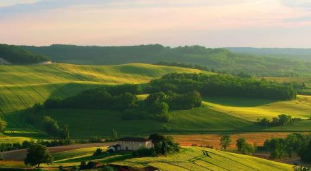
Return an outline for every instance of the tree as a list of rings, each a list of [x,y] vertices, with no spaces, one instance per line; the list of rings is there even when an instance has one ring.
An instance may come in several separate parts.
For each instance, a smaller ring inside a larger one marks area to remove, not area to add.
[[[38,144],[32,144],[27,151],[27,155],[25,160],[24,161],[25,164],[28,165],[33,166],[37,165],[37,167],[40,167],[40,164],[44,163],[49,164],[51,164],[53,162],[53,158],[46,147],[47,146],[45,146]]]
[[[222,149],[226,150],[229,145],[230,145],[232,141],[230,136],[229,135],[225,135],[221,137],[221,141],[220,139]]]
[[[165,140],[165,136],[161,135],[163,134],[156,133],[154,133],[150,135],[148,139],[151,140],[154,145],[158,144],[159,142]]]
[[[311,139],[307,145],[306,145],[300,150],[298,154],[300,157],[302,161],[309,163],[311,163]]]
[[[56,120],[53,119],[49,116],[44,116],[43,121],[43,126],[47,134],[48,133],[50,135],[55,136],[59,136],[60,130],[59,126]]]
[[[62,135],[61,135],[63,139],[67,139],[66,140],[70,138],[69,133],[69,128],[67,124],[66,123],[63,127],[61,133],[62,131]]]
[[[116,130],[113,129],[112,131],[111,138],[115,140],[116,139],[118,138],[118,134]]]
[[[162,102],[158,103],[152,104],[154,105],[150,108],[152,113],[155,114],[167,114],[169,110],[169,106],[168,104],[164,102]]]
[[[241,148],[240,151],[242,154],[247,154],[248,155],[252,154],[255,150],[255,149],[251,144],[245,143],[244,143]]]
[[[7,125],[7,122],[6,122],[2,120],[1,119],[0,117],[0,130],[3,134]]]
[[[236,141],[236,145],[237,147],[239,152],[241,152],[241,150],[243,146],[246,142],[246,139],[244,138],[240,138]]]

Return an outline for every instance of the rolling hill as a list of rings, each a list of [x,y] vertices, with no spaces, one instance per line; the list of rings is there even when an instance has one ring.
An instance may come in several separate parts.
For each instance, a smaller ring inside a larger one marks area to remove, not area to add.
[[[128,121],[122,121],[120,118],[120,113],[108,111],[90,110],[69,110],[65,109],[49,110],[43,111],[43,114],[51,116],[58,121],[60,125],[65,124],[69,124],[72,137],[87,137],[100,135],[105,136],[110,135],[111,129],[116,129],[122,135],[129,135],[146,134],[157,131],[168,131],[163,128],[169,128],[169,133],[183,133],[243,131],[306,131],[311,129],[310,122],[307,120],[284,127],[279,127],[266,129],[252,123],[258,118],[271,117],[284,113],[297,117],[308,118],[310,109],[311,99],[307,96],[299,96],[297,100],[289,101],[258,100],[254,99],[232,98],[204,98],[203,107],[190,110],[176,111],[171,111],[172,119],[170,123],[164,124],[148,120]],[[0,109],[1,113],[9,124],[8,128],[15,131],[13,136],[32,136],[39,130],[23,130],[26,124],[21,120],[22,110],[32,106],[36,103],[42,103],[47,99],[53,97],[58,97],[63,98],[75,95],[84,90],[93,88],[108,84],[112,85],[128,83],[142,84],[168,73],[177,72],[196,73],[201,72],[208,73],[200,70],[167,66],[144,64],[130,64],[111,66],[98,66],[63,64],[52,64],[50,65],[8,66],[4,65],[0,67],[0,73],[2,73],[0,80]]]
[[[101,65],[110,65],[132,63],[156,63],[161,61],[168,62],[175,62],[206,66],[208,68],[220,71],[225,71],[234,74],[242,72],[258,76],[285,76],[293,74],[303,76],[311,76],[311,63],[298,60],[296,61],[283,58],[277,58],[246,54],[234,53],[226,49],[213,49],[200,46],[189,46],[172,48],[159,45],[122,46],[109,47],[91,46],[59,45],[52,45],[50,46],[37,47],[31,46],[23,46],[21,47],[36,53],[44,54],[50,56],[53,61],[65,63]]]
[[[212,149],[196,147],[188,147],[182,149],[180,153],[168,156],[158,157],[148,157],[128,159],[121,161],[113,162],[114,164],[135,167],[141,168],[143,167],[152,166],[157,168],[161,170],[172,171],[178,170],[179,171],[199,171],[214,170],[225,171],[223,170],[238,171],[244,170],[251,171],[264,171],[268,170],[279,171],[289,171],[293,170],[291,165],[280,163],[275,162],[250,156],[232,153],[220,151]],[[211,157],[207,157],[202,154],[202,150],[206,150]]]
[[[182,147],[179,153],[156,157],[148,157],[132,158],[130,153],[116,154],[108,157],[100,156],[92,156],[96,148],[90,147],[88,148],[74,149],[53,154],[55,161],[52,165],[42,165],[44,169],[52,170],[58,168],[58,166],[68,166],[79,165],[81,161],[95,161],[104,164],[110,164],[122,166],[128,166],[132,168],[140,169],[148,167],[152,167],[167,171],[207,171],[223,171],[227,170],[234,171],[239,171],[243,170],[252,171],[290,171],[294,170],[292,165],[267,160],[255,157],[211,149],[199,147]],[[22,162],[16,161],[17,162],[9,161],[0,162],[3,167],[11,168],[9,167],[16,166],[23,168],[25,167]],[[203,156],[202,150],[207,151],[210,157]]]
[[[2,114],[13,112],[30,107],[36,103],[44,102],[48,97],[67,97],[78,93],[83,90],[99,86],[105,84],[123,84],[127,83],[134,84],[140,84],[149,82],[151,79],[158,78],[165,74],[175,72],[201,72],[198,70],[174,67],[158,66],[146,64],[130,64],[114,66],[88,66],[65,64],[53,64],[51,65],[12,66],[0,66],[0,71],[1,75],[0,80],[0,108]]]

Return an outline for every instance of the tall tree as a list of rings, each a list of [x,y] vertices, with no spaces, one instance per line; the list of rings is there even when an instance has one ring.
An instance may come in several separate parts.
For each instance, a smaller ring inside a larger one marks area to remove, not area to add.
[[[0,117],[0,130],[3,134],[5,130],[5,129],[7,125],[7,122],[3,121]]]
[[[113,139],[117,139],[118,138],[118,134],[116,130],[114,128],[112,131],[111,138]]]
[[[25,164],[27,165],[40,167],[40,164],[44,163],[48,164],[52,164],[53,160],[53,158],[51,154],[49,152],[46,146],[45,146],[38,144],[32,144],[27,151],[27,155],[25,160],[24,161]]]
[[[65,139],[69,139],[70,137],[69,132],[69,128],[67,124],[65,124],[62,129],[62,138]]]
[[[220,141],[221,143],[220,142],[222,149],[226,150],[229,145],[230,145],[232,141],[230,136],[229,135],[226,135],[222,136]]]

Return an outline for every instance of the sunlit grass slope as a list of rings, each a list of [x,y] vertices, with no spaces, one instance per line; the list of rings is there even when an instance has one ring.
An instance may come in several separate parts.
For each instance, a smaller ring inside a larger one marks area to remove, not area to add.
[[[100,148],[104,151],[108,150],[107,149],[107,147],[105,146],[101,147],[91,147],[78,149],[66,151],[65,152],[61,152],[53,154],[54,163],[55,162],[64,162],[69,159],[77,158],[82,157],[89,156],[93,155],[96,150],[96,149]]]
[[[254,99],[232,98],[205,98],[203,103],[211,108],[211,109],[229,114],[238,117],[249,120],[254,121],[258,118],[265,118],[263,117],[270,118],[275,117],[281,114],[285,114],[290,115],[297,118],[309,119],[311,115],[311,96],[307,96],[299,95],[296,100],[288,101],[277,101],[258,99]]]
[[[147,64],[129,64],[113,66],[93,66],[64,64],[53,64],[51,65],[39,65],[17,66],[12,66],[0,65],[0,113],[4,114],[24,109],[31,106],[36,103],[41,103],[50,97],[66,97],[74,95],[86,89],[93,88],[105,84],[118,84],[131,83],[136,84],[149,82],[151,79],[158,78],[165,74],[175,72],[189,73],[190,72],[200,72],[199,70],[182,68],[177,67],[159,66]]]
[[[136,158],[128,159],[123,161],[115,162],[115,164],[136,167],[142,167],[151,166],[161,169],[159,170],[172,171],[216,171],[214,170],[221,171],[229,170],[232,171],[273,171],[289,171],[293,170],[291,165],[280,163],[275,162],[250,156],[220,151],[216,150],[197,147],[188,147],[182,149],[180,153],[163,157],[152,157]],[[202,150],[206,150],[211,157],[207,157],[202,154]]]

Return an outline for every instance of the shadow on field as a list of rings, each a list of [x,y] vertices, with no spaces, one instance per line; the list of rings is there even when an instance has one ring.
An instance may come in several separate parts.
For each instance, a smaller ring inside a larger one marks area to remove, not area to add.
[[[35,128],[34,127],[34,126],[29,124],[25,122],[24,113],[23,109],[22,111],[15,112],[9,113],[5,115],[5,120],[7,121],[8,125],[8,126],[5,130],[5,134],[6,136],[15,137],[21,137],[40,138],[46,138],[47,136],[41,131]]]
[[[208,102],[225,106],[240,107],[253,107],[267,105],[276,102],[278,102],[278,100],[262,99],[241,98],[239,98],[221,97],[210,97],[206,98],[203,98],[203,101]]]

